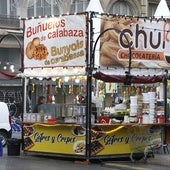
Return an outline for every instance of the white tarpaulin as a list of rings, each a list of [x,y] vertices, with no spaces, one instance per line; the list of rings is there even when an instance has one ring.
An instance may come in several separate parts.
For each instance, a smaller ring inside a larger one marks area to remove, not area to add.
[[[101,13],[99,14],[103,13],[104,13],[104,12],[99,0],[90,0],[89,4],[86,10],[88,12],[92,12]],[[96,17],[94,18],[93,18],[94,38],[93,36],[94,43],[98,37],[100,33],[100,30],[101,22],[100,18]],[[94,59],[97,61],[94,62],[98,64],[97,65],[99,64],[99,59],[98,62],[96,59],[100,58],[99,57],[99,51],[100,45],[99,41],[100,42],[99,40],[97,44],[96,47],[95,52],[95,56],[98,56]]]
[[[166,18],[170,18],[170,12],[168,6],[166,2],[166,0],[161,0],[160,3],[159,3],[154,15],[154,17],[159,18],[163,17]]]
[[[99,0],[90,0],[89,4],[86,10],[86,11],[90,12],[91,11],[95,12],[104,13],[104,12]]]

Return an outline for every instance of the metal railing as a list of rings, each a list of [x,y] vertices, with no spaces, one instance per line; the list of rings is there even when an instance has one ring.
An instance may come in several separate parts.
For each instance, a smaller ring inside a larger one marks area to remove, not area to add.
[[[5,27],[10,28],[16,28],[14,29],[20,28],[20,22],[19,18],[15,17],[9,16],[0,15],[0,27],[3,28]]]

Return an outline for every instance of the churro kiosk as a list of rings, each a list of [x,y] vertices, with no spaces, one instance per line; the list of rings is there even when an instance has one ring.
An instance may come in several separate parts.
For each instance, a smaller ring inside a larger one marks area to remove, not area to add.
[[[78,14],[24,20],[24,71],[22,75],[24,79],[25,96],[27,96],[27,88],[31,79],[47,80],[54,79],[57,84],[54,88],[60,88],[65,93],[71,90],[71,98],[67,99],[70,96],[66,94],[62,103],[59,94],[55,95],[54,91],[51,91],[52,96],[49,103],[41,106],[39,113],[27,113],[26,109],[26,102],[24,103],[23,124],[23,151],[26,153],[35,153],[54,154],[59,156],[81,158],[85,160],[120,157],[130,157],[133,161],[137,156],[147,158],[148,154],[153,152],[153,148],[165,141],[163,128],[165,124],[166,112],[166,92],[166,81],[168,76],[167,69],[169,68],[167,48],[169,43],[166,28],[169,22],[159,21],[143,18],[101,14],[91,12]],[[68,90],[62,81],[62,77],[72,77],[72,80],[81,77],[85,77],[79,95],[83,93],[85,97],[83,101],[77,96],[77,91],[74,91],[75,83],[67,84]],[[108,104],[114,99],[116,94],[122,100],[115,106]],[[92,112],[92,103],[97,105],[97,113],[95,116]],[[139,93],[135,92],[140,87],[140,96],[143,97],[139,99]],[[98,25],[99,32],[94,29]],[[147,86],[150,87],[148,91]]]

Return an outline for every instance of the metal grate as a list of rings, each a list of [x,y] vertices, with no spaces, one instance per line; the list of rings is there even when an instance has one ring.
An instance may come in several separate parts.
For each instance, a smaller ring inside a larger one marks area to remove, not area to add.
[[[5,87],[0,89],[0,102],[4,102],[7,103],[9,110],[11,115],[17,117],[21,115],[23,109],[22,106],[23,106],[22,101],[23,103],[22,96],[23,94],[21,88],[17,87],[12,87],[14,88],[9,87]]]

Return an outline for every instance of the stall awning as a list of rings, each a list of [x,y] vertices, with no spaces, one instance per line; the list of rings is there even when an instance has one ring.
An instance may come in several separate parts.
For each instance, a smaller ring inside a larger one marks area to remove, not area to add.
[[[163,80],[165,77],[165,75],[154,75],[152,76],[149,75],[145,76],[132,76],[131,83],[135,83],[150,84],[159,82],[163,82]],[[93,77],[97,79],[101,80],[105,82],[110,82],[125,83],[126,79],[126,75],[116,75],[112,74],[112,75],[101,73],[103,72],[95,72],[97,73],[93,74]]]
[[[26,77],[43,78],[57,77],[70,76],[81,76],[86,74],[86,72],[84,67],[57,67],[53,68],[38,68],[30,69],[32,68],[26,69],[25,68],[24,72],[19,74],[18,76],[22,77]]]

